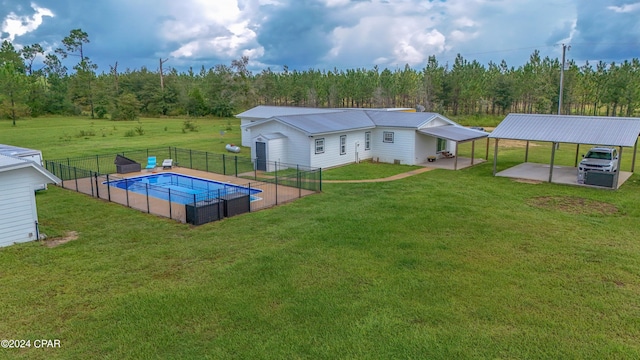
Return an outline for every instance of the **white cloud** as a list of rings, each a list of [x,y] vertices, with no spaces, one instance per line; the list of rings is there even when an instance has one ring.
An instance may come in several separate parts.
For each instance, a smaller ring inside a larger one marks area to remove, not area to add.
[[[476,22],[469,18],[465,16],[463,16],[463,17],[455,19],[453,22],[454,25],[460,27],[472,27],[476,25]]]
[[[8,40],[13,42],[17,36],[20,36],[36,30],[43,22],[43,18],[46,16],[50,17],[54,17],[54,13],[49,9],[40,7],[32,3],[31,6],[35,13],[31,16],[19,16],[13,12],[10,12],[5,18],[2,23],[2,31],[8,34]]]
[[[350,2],[350,0],[322,0],[323,4],[324,2],[327,7],[335,7],[339,6],[348,5]]]
[[[172,4],[172,19],[164,22],[162,35],[166,40],[180,44],[179,48],[171,52],[172,57],[192,57],[196,58],[211,57],[233,58],[247,54],[260,55],[265,51],[255,44],[257,35],[250,27],[249,16],[253,8],[244,8],[244,12],[241,11],[236,0],[220,2],[215,2],[207,0],[196,0],[183,4]]]
[[[610,6],[606,8],[608,9],[618,13],[629,13],[634,12],[640,10],[640,3],[636,3],[632,4],[625,4],[621,6]]]

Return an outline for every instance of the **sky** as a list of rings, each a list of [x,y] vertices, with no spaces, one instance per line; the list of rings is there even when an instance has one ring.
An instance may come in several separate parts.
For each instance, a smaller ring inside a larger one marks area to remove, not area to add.
[[[439,63],[452,65],[458,53],[468,61],[476,60],[483,64],[506,62],[510,68],[524,65],[536,49],[543,57],[562,58],[562,44],[568,45],[567,58],[578,64],[629,60],[640,57],[640,0],[271,0],[0,0],[0,40],[10,40],[16,48],[38,43],[50,52],[62,46],[61,41],[74,29],[81,29],[88,34],[90,42],[84,46],[84,52],[98,67],[98,72],[106,72],[117,63],[119,71],[145,69],[157,72],[160,59],[166,60],[164,68],[173,67],[180,71],[207,69],[219,64],[230,65],[232,60],[248,56],[250,69],[254,74],[267,68],[281,72],[285,65],[291,70],[327,70],[403,68],[406,64],[419,70],[424,67],[429,56],[435,56]],[[64,63],[70,69],[78,60],[70,56]]]

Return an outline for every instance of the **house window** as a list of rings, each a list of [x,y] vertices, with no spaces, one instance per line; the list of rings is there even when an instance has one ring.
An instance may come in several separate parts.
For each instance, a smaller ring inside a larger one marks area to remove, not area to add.
[[[437,138],[437,150],[438,152],[445,151],[447,148],[447,139]]]
[[[315,152],[316,154],[320,154],[324,153],[324,138],[320,138],[315,140]]]
[[[365,150],[370,150],[371,136],[371,132],[365,132]]]
[[[383,142],[388,143],[393,143],[394,141],[394,132],[383,131]]]
[[[346,153],[346,135],[342,135],[341,137],[340,135],[340,153],[341,155],[345,155]]]

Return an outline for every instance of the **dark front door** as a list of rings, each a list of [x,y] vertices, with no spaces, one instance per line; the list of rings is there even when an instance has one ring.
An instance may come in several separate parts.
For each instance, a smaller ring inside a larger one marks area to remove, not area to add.
[[[256,142],[256,168],[257,170],[266,171],[267,167],[266,166],[266,143],[262,142]]]

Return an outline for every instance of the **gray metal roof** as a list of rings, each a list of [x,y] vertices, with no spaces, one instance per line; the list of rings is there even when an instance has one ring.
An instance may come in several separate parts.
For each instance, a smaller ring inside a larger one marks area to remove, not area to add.
[[[378,111],[373,110],[366,112],[376,125],[382,127],[395,127],[418,128],[424,125],[438,117],[442,118],[439,114],[426,112]]]
[[[561,115],[519,114],[510,114],[490,133],[489,138],[521,140],[583,144],[594,144],[610,146],[618,146],[633,147],[640,133],[640,118],[604,117]]]
[[[27,168],[31,167],[33,168],[54,183],[60,183],[61,180],[38,164],[33,161],[27,159],[4,155],[0,153],[0,172],[9,171],[23,168]]]
[[[335,113],[327,113],[303,115],[281,116],[275,116],[274,119],[297,129],[309,135],[313,135],[345,131],[350,131],[375,127],[375,125],[366,113],[362,111],[341,111],[339,114]]]
[[[417,131],[420,133],[436,137],[458,142],[470,141],[487,137],[489,133],[477,130],[466,128],[461,126],[453,125],[442,125],[444,126],[439,126],[423,128]]]
[[[1,144],[0,145],[0,154],[13,156],[28,155],[38,154],[41,153],[37,150],[36,150],[9,145]]]
[[[277,116],[300,115],[311,114],[328,113],[341,112],[345,109],[325,108],[290,107],[280,106],[270,106],[260,105],[239,114],[235,117],[242,118],[246,118],[265,119]]]
[[[278,121],[301,131],[309,135],[313,135],[367,129],[378,127],[388,127],[418,129],[438,118],[445,122],[457,126],[457,124],[437,113],[392,111],[385,109],[332,109],[332,111],[324,111],[329,109],[295,108],[288,109],[306,109],[309,113],[289,115],[275,115],[269,118],[254,122],[245,126],[249,128],[271,121]],[[268,107],[279,109],[281,107]],[[243,116],[246,112],[237,116]],[[258,112],[252,112],[255,116]],[[266,111],[260,114],[266,115]]]

